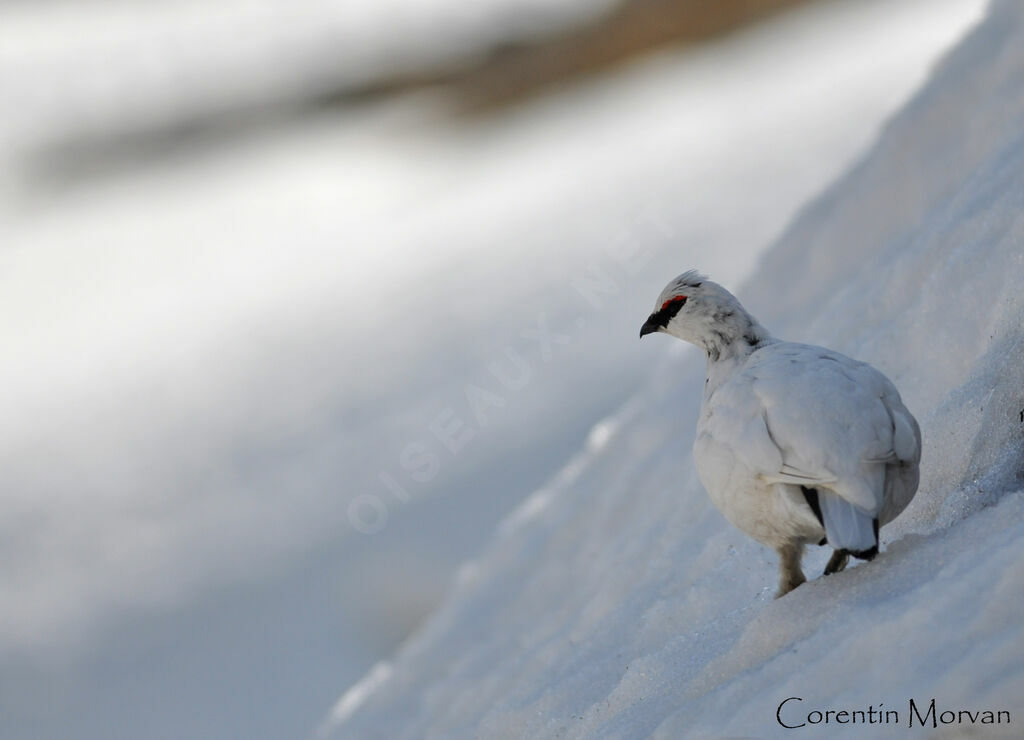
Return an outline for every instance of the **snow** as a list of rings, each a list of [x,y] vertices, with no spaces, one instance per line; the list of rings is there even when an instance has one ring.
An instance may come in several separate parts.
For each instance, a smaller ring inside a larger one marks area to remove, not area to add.
[[[807,206],[762,257],[737,296],[777,337],[821,344],[874,364],[893,380],[923,428],[921,489],[906,513],[883,531],[883,552],[876,560],[803,586],[773,602],[774,555],[726,524],[696,480],[690,452],[703,378],[702,357],[664,345],[665,358],[640,391],[593,434],[594,441],[510,516],[427,624],[367,683],[343,697],[321,734],[332,737],[584,737],[783,736],[774,712],[786,697],[802,697],[801,710],[897,708],[906,727],[908,699],[949,709],[1004,709],[1018,721],[1024,709],[1024,638],[1019,617],[1024,591],[1024,290],[1024,133],[1024,6],[1010,0],[996,0],[983,23],[935,68],[925,87],[887,124],[867,155]],[[804,559],[807,572],[819,573],[828,553],[820,549]],[[830,724],[828,733],[864,735],[863,726]],[[654,295],[669,274],[646,290]]]
[[[156,3],[6,3],[0,11],[3,145],[0,152],[0,327],[6,347],[0,374],[0,535],[0,586],[7,600],[0,616],[0,736],[139,738],[160,727],[170,737],[297,737],[314,726],[338,693],[376,663],[437,603],[459,563],[490,540],[500,519],[562,466],[562,472],[497,530],[500,541],[559,512],[563,491],[591,473],[592,462],[627,443],[648,450],[668,438],[655,423],[629,426],[643,395],[601,426],[567,466],[593,424],[647,385],[666,348],[636,343],[637,320],[668,275],[698,264],[732,287],[750,274],[755,254],[872,140],[881,122],[921,84],[932,61],[981,15],[981,0],[849,0],[818,5],[700,49],[662,54],[494,118],[450,119],[445,99],[425,95],[244,125],[153,151],[131,146],[123,157],[101,146],[80,169],[51,138],[120,134],[139,123],[163,125],[219,105],[271,102],[293,88],[266,69],[310,81],[324,59],[291,54],[332,3],[305,4],[295,25],[268,21],[249,37],[276,45],[239,54],[224,26],[244,3],[185,3],[180,19]],[[174,75],[149,65],[152,34],[200,30],[169,57]],[[370,536],[355,526],[350,504],[368,493],[387,505],[387,520]],[[412,479],[401,458],[410,443],[425,445],[441,465],[431,480]],[[438,417],[462,421],[474,436],[455,454],[430,430]],[[134,43],[91,57],[90,47],[118,17]],[[527,359],[528,380],[512,390],[499,383],[491,366],[511,367],[510,351]],[[466,400],[471,386],[501,394],[505,406],[487,405],[479,418]],[[483,561],[457,569],[463,587],[488,580],[493,570]],[[692,428],[675,410],[665,421],[686,436]],[[539,341],[541,323],[570,344]],[[669,476],[664,491],[678,501],[678,484]],[[630,465],[607,473],[630,482]],[[404,488],[382,484],[386,472]]]
[[[453,535],[419,506],[419,526],[437,540],[479,543],[481,512],[521,499],[521,477],[544,473],[542,456],[578,445],[576,428],[625,396],[649,357],[605,338],[635,335],[634,305],[648,304],[639,279],[676,269],[680,242],[726,282],[742,278],[752,253],[870,137],[871,126],[918,83],[931,59],[975,14],[959,1],[854,11],[843,5],[785,21],[694,55],[667,54],[591,87],[546,100],[504,121],[452,128],[428,113],[436,101],[409,100],[207,148],[49,192],[30,178],[4,206],[0,324],[8,349],[0,375],[0,400],[11,423],[0,429],[6,531],[12,543],[2,577],[15,598],[0,619],[0,647],[48,649],[87,639],[121,610],[172,608],[221,583],[258,580],[302,560],[312,543],[352,538],[348,504],[362,490],[385,496],[380,473],[399,474],[403,446],[424,436],[432,418],[461,401],[468,384],[482,384],[508,349],[530,354],[531,380],[457,459],[442,448],[444,465],[429,486],[403,479],[415,507],[445,490],[472,525]],[[531,463],[493,464],[572,388],[574,399],[561,425],[547,425],[527,449]],[[573,339],[553,360],[534,338],[539,320]],[[579,264],[593,283],[605,271],[614,283],[597,294],[600,309],[581,298]],[[499,480],[483,504],[475,475],[483,469]],[[869,41],[877,49],[869,65],[854,61]],[[441,564],[419,580],[444,581]],[[629,238],[644,246],[632,265]],[[740,220],[725,202],[744,202]],[[393,521],[404,510],[389,498]]]

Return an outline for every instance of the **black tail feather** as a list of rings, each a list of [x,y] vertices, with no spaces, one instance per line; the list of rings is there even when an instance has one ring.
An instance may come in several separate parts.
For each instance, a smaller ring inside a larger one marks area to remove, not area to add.
[[[863,551],[850,551],[850,554],[857,558],[867,561],[872,561],[879,551],[879,521],[876,517],[873,521],[873,527],[875,539],[875,545]]]
[[[823,528],[825,527],[819,501],[818,492],[816,489],[803,486],[800,487],[807,503]],[[827,537],[823,537],[818,544],[820,546],[827,544]],[[876,540],[877,538],[877,523],[876,525]]]

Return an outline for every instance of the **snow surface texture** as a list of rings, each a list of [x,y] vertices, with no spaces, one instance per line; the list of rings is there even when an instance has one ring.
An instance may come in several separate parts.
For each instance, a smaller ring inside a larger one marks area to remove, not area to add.
[[[1019,616],[1024,596],[1024,423],[1024,181],[1024,4],[1005,0],[993,3],[987,19],[935,71],[928,84],[885,129],[873,150],[853,169],[804,211],[770,251],[738,297],[776,336],[824,344],[874,364],[893,379],[922,424],[924,443],[921,490],[907,512],[883,532],[883,552],[875,561],[805,585],[773,603],[774,555],[729,526],[711,505],[694,474],[690,448],[703,379],[703,357],[665,345],[673,354],[640,395],[594,430],[589,447],[503,523],[489,550],[463,570],[458,585],[440,612],[388,664],[381,664],[341,699],[322,731],[332,737],[608,737],[784,734],[774,717],[780,700],[799,695],[807,709],[888,707],[904,711],[910,697],[954,708],[1005,709],[1024,720],[1024,637]],[[819,572],[827,553],[821,548],[804,560],[810,575]],[[830,733],[864,733],[862,726],[830,725]],[[692,266],[680,245],[680,270]]]

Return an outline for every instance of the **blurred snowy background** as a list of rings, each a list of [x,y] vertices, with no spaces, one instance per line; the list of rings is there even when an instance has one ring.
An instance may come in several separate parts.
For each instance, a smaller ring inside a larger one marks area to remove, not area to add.
[[[796,212],[870,145],[884,120],[921,85],[933,63],[982,17],[983,0],[853,0],[696,3],[685,0],[489,0],[468,5],[447,0],[120,2],[49,1],[0,3],[0,330],[5,346],[0,387],[0,737],[305,737],[341,692],[396,647],[442,598],[458,566],[489,541],[499,521],[585,444],[589,430],[646,383],[667,349],[635,339],[655,295],[669,277],[694,266],[735,287]]]

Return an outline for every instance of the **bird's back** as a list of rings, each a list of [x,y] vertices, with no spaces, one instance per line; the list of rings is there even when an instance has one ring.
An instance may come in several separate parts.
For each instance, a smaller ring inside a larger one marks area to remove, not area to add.
[[[786,342],[772,342],[754,351],[719,385],[705,396],[698,432],[697,454],[713,454],[724,460],[730,457],[765,480],[824,487],[883,521],[889,521],[905,508],[916,490],[921,436],[916,422],[902,402],[895,387],[878,369],[822,347]]]

